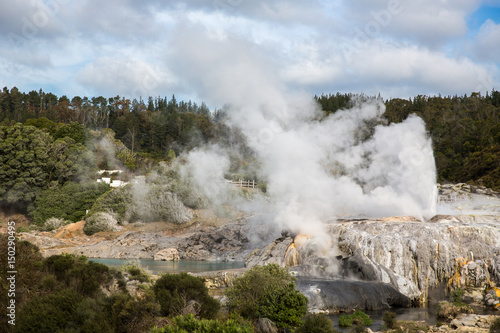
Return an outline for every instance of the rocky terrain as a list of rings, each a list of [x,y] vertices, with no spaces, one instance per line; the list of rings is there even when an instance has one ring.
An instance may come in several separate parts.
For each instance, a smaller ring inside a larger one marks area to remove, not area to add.
[[[432,290],[460,287],[467,288],[466,297],[477,304],[483,304],[500,309],[500,194],[487,189],[461,184],[451,185],[440,185],[439,215],[427,221],[420,221],[410,217],[392,217],[372,219],[355,219],[333,220],[325,224],[324,236],[320,239],[305,235],[298,235],[284,231],[281,236],[264,244],[255,242],[252,236],[257,228],[250,223],[248,217],[242,215],[224,220],[209,218],[200,214],[195,220],[181,227],[162,223],[130,224],[115,232],[98,233],[90,237],[82,233],[83,222],[68,225],[52,232],[33,232],[21,234],[21,238],[37,244],[45,256],[65,252],[101,258],[141,258],[161,260],[178,260],[183,259],[245,261],[247,268],[268,263],[276,263],[283,267],[289,267],[299,278],[301,290],[312,298],[321,298],[316,303],[330,310],[338,310],[363,307],[376,309],[384,306],[408,304],[424,304],[432,299]],[[334,298],[347,299],[346,295],[332,294],[333,286],[325,287],[325,281],[344,281],[343,287],[337,290],[358,295],[356,299],[344,304],[331,303]],[[238,273],[217,272],[206,275],[212,287],[225,287]],[[377,292],[379,302],[375,304],[364,296],[370,289]],[[368,281],[369,285],[345,282]]]
[[[432,297],[431,292],[435,289],[441,289],[461,287],[467,289],[467,298],[479,304],[483,304],[500,309],[500,291],[497,287],[500,281],[500,202],[498,193],[462,184],[440,186],[440,200],[446,204],[439,208],[448,211],[463,212],[467,209],[467,214],[449,215],[437,215],[429,221],[419,221],[410,217],[396,217],[375,219],[337,220],[325,226],[325,232],[329,237],[323,237],[321,242],[307,235],[295,235],[286,233],[266,246],[253,252],[247,259],[247,266],[265,263],[274,263],[291,268],[298,275],[304,277],[321,277],[328,280],[352,280],[380,282],[390,285],[414,303],[426,304]],[[329,290],[318,290],[325,304],[335,297],[346,297],[341,289],[336,295],[328,295]],[[393,297],[388,292],[380,302],[388,304]],[[346,287],[345,295],[356,292]],[[364,292],[360,291],[360,300]]]

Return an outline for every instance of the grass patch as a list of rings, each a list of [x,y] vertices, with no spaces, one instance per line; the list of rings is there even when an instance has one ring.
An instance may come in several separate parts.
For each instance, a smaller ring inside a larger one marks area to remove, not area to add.
[[[345,314],[340,316],[339,319],[339,326],[342,327],[350,327],[354,324],[359,323],[363,324],[365,326],[369,326],[373,323],[370,317],[365,313],[362,311],[358,310],[351,314],[349,315]]]

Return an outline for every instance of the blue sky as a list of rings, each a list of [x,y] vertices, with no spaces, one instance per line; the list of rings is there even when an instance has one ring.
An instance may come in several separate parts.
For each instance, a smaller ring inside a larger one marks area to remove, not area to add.
[[[420,94],[427,95],[469,94],[474,91],[500,90],[500,2],[488,0],[361,0],[305,1],[193,0],[189,1],[89,0],[18,0],[0,3],[0,85],[10,87],[16,86],[23,91],[43,89],[61,96],[123,96],[129,98],[175,95],[183,99],[203,100],[216,107],[248,93],[256,85],[267,85],[291,92],[314,94],[342,92],[381,94],[384,98],[399,97],[406,98]]]
[[[477,31],[485,21],[489,19],[498,24],[500,24],[500,3],[497,5],[489,4],[485,4],[481,6],[474,12],[470,16],[468,20],[469,25],[472,31]]]

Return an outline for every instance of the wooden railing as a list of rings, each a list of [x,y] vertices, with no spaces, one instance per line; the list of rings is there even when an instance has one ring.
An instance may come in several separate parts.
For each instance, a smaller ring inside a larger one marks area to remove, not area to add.
[[[255,181],[256,180],[248,180],[248,181],[239,179],[241,180],[239,180],[236,181],[226,180],[226,183],[234,185],[241,188],[255,188],[257,184]]]

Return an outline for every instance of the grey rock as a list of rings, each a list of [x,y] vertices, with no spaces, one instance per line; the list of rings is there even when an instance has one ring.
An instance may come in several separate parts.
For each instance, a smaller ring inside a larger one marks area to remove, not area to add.
[[[180,260],[180,257],[178,252],[177,249],[173,248],[169,248],[158,251],[154,256],[154,260],[165,261],[176,261]]]

